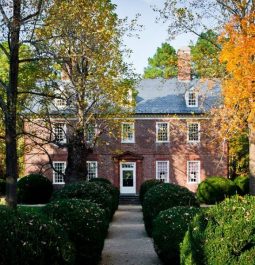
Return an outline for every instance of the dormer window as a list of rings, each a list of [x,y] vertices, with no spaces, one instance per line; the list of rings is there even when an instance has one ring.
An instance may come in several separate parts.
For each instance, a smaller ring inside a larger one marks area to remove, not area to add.
[[[62,98],[55,98],[54,101],[56,107],[60,109],[62,109],[66,107],[66,100]]]
[[[187,106],[190,107],[198,107],[198,94],[194,91],[190,91],[188,92],[187,93]]]

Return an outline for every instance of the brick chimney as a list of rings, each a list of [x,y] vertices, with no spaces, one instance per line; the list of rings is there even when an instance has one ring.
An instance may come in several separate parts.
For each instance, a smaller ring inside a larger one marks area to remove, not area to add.
[[[189,47],[185,47],[180,49],[179,49],[177,54],[178,56],[178,80],[181,81],[190,81],[191,79],[191,56],[190,49]]]

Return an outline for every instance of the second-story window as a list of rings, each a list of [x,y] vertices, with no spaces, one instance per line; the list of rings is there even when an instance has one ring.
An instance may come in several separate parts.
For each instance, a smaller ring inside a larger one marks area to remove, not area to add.
[[[134,124],[133,122],[128,122],[126,123],[122,123],[121,134],[121,142],[124,143],[134,143],[135,141]]]
[[[157,122],[156,125],[156,141],[159,142],[168,142],[169,140],[169,123],[163,122]]]
[[[198,123],[188,123],[188,132],[187,136],[188,142],[192,143],[196,143],[200,141],[200,124]]]
[[[92,143],[94,141],[96,134],[96,130],[95,125],[91,124],[89,124],[87,125],[86,136],[86,141],[90,143]]]
[[[88,180],[95,178],[99,177],[98,176],[98,168],[97,161],[87,161],[87,176]]]
[[[66,124],[64,123],[55,123],[53,128],[54,138],[56,142],[62,143],[66,143]]]

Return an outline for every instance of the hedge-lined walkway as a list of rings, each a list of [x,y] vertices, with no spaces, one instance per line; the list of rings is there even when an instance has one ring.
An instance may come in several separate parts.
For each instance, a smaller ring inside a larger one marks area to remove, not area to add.
[[[100,265],[159,265],[161,264],[153,248],[153,244],[151,240],[147,235],[144,229],[141,206],[128,205],[126,206],[121,205],[115,215],[110,227],[108,236],[105,242],[105,244]]]

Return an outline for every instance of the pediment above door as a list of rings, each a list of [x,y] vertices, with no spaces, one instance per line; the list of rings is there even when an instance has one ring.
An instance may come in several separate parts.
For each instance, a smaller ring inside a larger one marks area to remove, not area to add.
[[[143,160],[143,156],[129,151],[127,151],[117,155],[113,155],[113,159],[118,161],[132,161]]]

